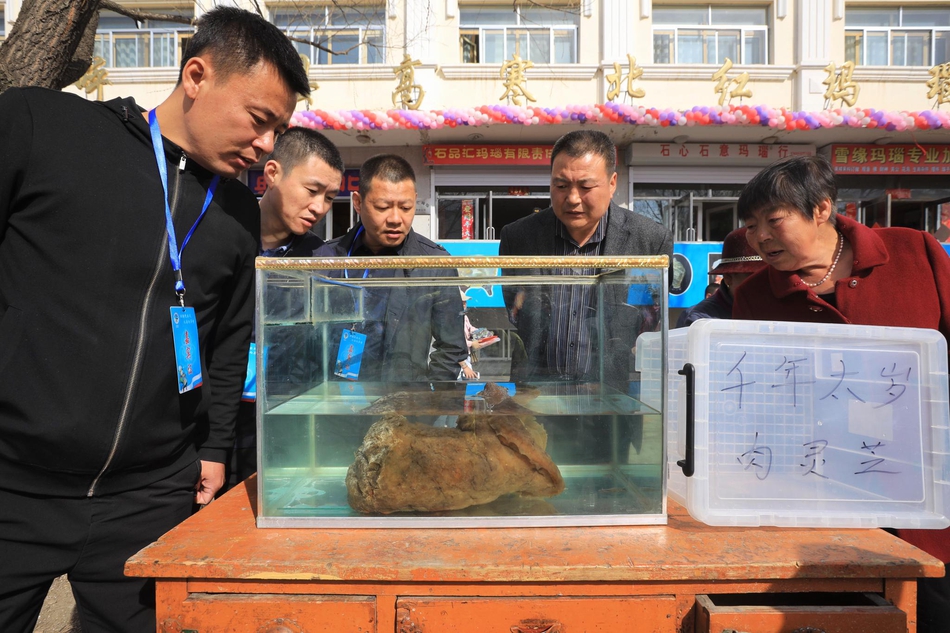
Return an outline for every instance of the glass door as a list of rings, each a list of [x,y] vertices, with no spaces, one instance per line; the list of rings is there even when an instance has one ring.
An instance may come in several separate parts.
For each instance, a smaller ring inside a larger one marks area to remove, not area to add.
[[[696,241],[695,217],[693,212],[694,208],[694,195],[691,191],[674,202],[673,207],[673,232],[675,241]]]
[[[438,239],[459,239],[492,240],[499,239],[501,230],[506,225],[550,206],[550,196],[547,190],[541,191],[530,188],[506,188],[480,187],[470,192],[461,192],[457,189],[449,192],[437,191]]]
[[[706,241],[723,241],[727,234],[739,227],[736,198],[711,198],[700,201],[700,223],[697,232]]]
[[[476,194],[472,195],[438,195],[438,222],[439,232],[438,239],[487,239],[484,235],[484,226],[482,216],[483,208],[488,208],[487,197],[479,197],[485,194]]]

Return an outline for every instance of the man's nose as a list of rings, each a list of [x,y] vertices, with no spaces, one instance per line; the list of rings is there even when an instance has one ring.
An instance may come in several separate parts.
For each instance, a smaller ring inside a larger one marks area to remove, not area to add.
[[[309,209],[312,213],[318,217],[323,215],[328,205],[326,203],[324,197],[321,195],[313,199],[309,205]]]
[[[267,155],[273,152],[275,139],[275,135],[273,131],[269,131],[264,134],[256,138],[252,145],[261,151],[262,155]]]
[[[579,204],[581,200],[579,189],[576,187],[570,187],[568,191],[568,201],[574,204]]]
[[[397,207],[393,207],[387,212],[386,217],[386,221],[388,225],[397,226],[402,223],[402,215],[400,211]]]

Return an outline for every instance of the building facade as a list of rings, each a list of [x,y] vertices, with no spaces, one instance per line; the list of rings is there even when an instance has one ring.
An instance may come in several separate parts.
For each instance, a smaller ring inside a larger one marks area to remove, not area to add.
[[[378,152],[397,152],[411,161],[420,177],[416,229],[434,239],[492,243],[503,225],[549,204],[549,148],[562,133],[588,125],[604,130],[618,144],[619,182],[615,201],[669,225],[679,243],[718,241],[738,225],[735,202],[743,184],[763,165],[789,154],[822,152],[830,158],[841,176],[840,211],[871,224],[917,227],[947,239],[950,221],[950,2],[859,0],[786,0],[697,3],[674,0],[338,0],[326,2],[236,0],[229,3],[262,13],[291,36],[307,62],[314,89],[311,101],[300,101],[294,123],[324,130],[341,148],[349,169]],[[100,86],[93,78],[70,89],[91,99],[131,95],[145,108],[157,105],[174,86],[182,50],[193,27],[157,18],[138,20],[102,11],[97,36],[98,75],[110,82]],[[120,4],[150,14],[196,18],[214,2],[133,1]],[[329,238],[343,233],[354,219],[345,193],[322,229]],[[5,34],[17,16],[22,0],[0,0]],[[358,174],[348,171],[345,192],[357,185]],[[249,185],[260,188],[259,173],[250,171]]]

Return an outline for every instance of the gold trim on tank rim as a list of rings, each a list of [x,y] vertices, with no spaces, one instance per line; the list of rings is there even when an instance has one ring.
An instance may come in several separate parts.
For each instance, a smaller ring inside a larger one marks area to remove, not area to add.
[[[562,268],[633,269],[663,269],[669,267],[669,258],[665,255],[653,256],[495,256],[462,257],[444,256],[402,257],[398,256],[380,257],[289,258],[258,257],[254,263],[257,270],[322,270],[383,269],[436,269],[455,268],[459,269],[482,268],[527,269]]]

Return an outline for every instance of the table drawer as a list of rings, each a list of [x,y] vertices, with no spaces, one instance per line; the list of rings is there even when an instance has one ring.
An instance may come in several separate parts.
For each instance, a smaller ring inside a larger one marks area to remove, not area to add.
[[[906,614],[876,594],[854,593],[828,594],[750,594],[696,595],[696,622],[695,633],[722,633],[728,631],[738,633],[906,633]]]
[[[159,624],[160,633],[372,633],[376,630],[376,603],[374,598],[359,596],[328,596],[273,594],[227,594],[193,593],[183,602],[174,617],[164,618]]]
[[[606,631],[636,631],[640,633],[675,633],[675,601],[673,596],[628,597],[616,596],[612,597],[518,597],[493,598],[459,597],[450,598],[404,597],[397,600],[396,633],[402,633],[519,633],[602,633]]]

